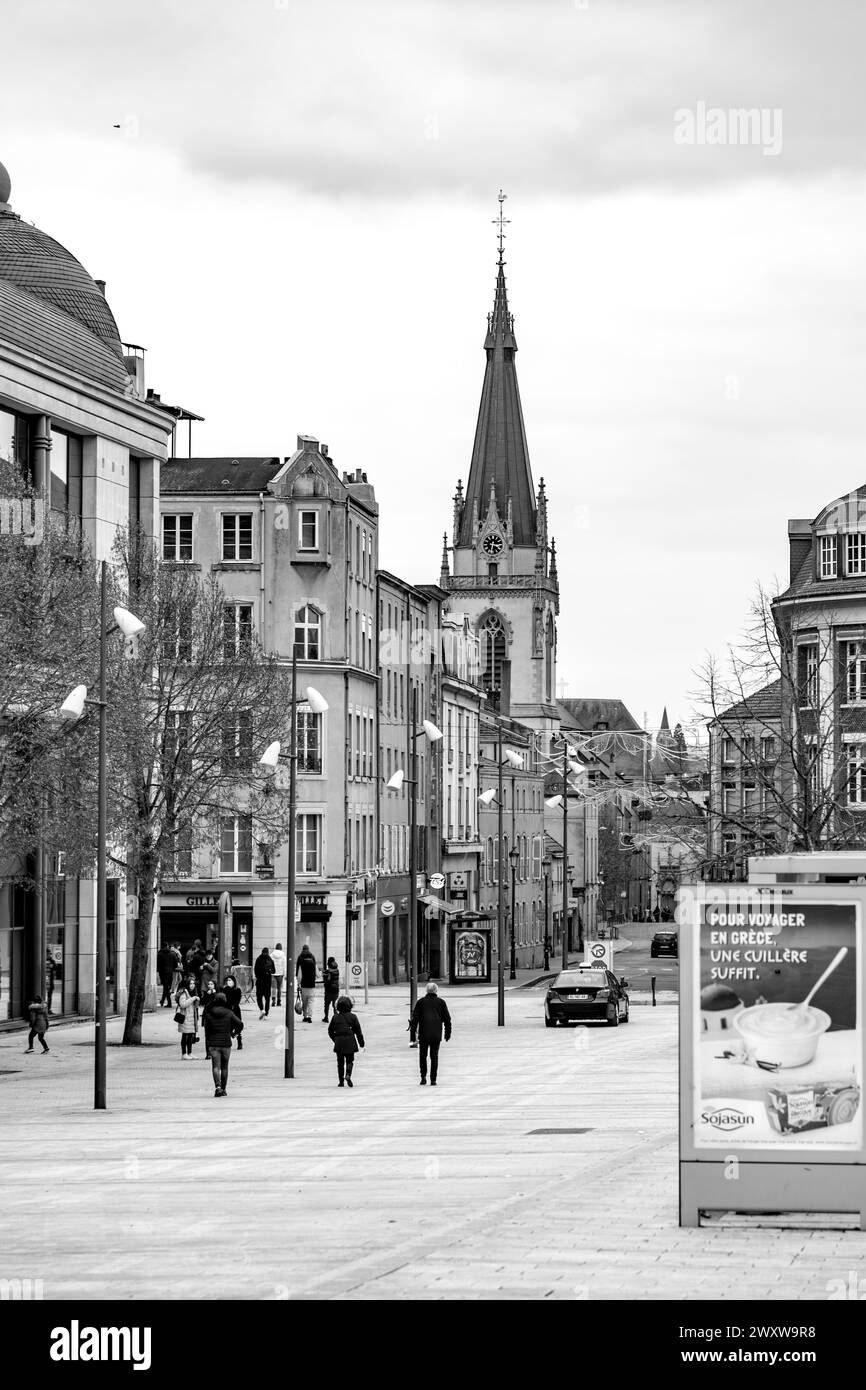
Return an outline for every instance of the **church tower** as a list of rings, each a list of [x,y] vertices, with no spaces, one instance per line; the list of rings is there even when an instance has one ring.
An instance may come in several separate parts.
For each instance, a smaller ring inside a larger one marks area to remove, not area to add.
[[[560,607],[554,543],[548,536],[548,507],[543,478],[534,489],[515,365],[516,339],[506,291],[502,205],[505,195],[500,193],[499,250],[493,312],[489,315],[485,343],[486,365],[466,492],[459,480],[455,494],[450,570],[445,552],[440,583],[449,591],[449,611],[466,613],[480,637],[484,687],[499,692],[500,710],[550,737],[559,727],[556,705],[556,617]]]

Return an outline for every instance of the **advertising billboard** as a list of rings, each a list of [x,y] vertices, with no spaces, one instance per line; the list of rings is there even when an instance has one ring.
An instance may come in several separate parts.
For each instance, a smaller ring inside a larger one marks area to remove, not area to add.
[[[742,889],[700,904],[695,924],[697,940],[691,955],[692,1100],[693,1142],[697,1151],[730,1151],[732,1144],[775,1154],[859,1151],[863,1148],[862,1093],[862,923],[860,902],[798,896],[768,898]]]

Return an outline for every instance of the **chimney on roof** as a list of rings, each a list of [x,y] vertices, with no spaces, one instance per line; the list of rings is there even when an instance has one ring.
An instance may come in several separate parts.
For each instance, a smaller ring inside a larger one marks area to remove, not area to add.
[[[811,551],[812,544],[811,521],[807,519],[790,519],[788,523],[788,529],[790,556],[790,569],[789,582],[793,582],[804,561]]]
[[[104,298],[106,295],[106,284],[105,280],[101,279],[95,279],[94,282]]]
[[[324,458],[329,458],[328,450],[328,446],[325,442],[320,445],[320,452]]]
[[[313,437],[309,436],[297,435],[297,448],[302,451],[310,447],[313,451],[318,450],[319,446],[318,441]]]

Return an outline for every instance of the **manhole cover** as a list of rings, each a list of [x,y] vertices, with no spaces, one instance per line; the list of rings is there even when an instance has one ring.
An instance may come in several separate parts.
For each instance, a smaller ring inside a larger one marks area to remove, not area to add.
[[[529,1131],[527,1135],[556,1135],[579,1134],[584,1134],[592,1131],[591,1127],[587,1128],[542,1128]]]

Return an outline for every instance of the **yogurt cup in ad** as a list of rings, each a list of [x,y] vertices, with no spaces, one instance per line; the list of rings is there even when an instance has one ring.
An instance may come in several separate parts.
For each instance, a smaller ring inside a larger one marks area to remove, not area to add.
[[[742,1009],[732,1019],[733,1027],[741,1038],[749,1061],[770,1068],[788,1068],[806,1065],[814,1060],[821,1035],[830,1027],[831,1019],[827,1012],[810,1005],[798,1007],[787,1003],[777,1002],[760,1004]]]

